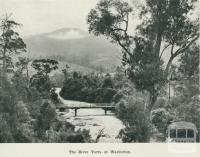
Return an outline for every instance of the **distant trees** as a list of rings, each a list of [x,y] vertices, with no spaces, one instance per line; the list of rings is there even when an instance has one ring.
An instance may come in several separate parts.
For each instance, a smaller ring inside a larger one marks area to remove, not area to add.
[[[152,0],[146,0],[146,5],[141,7],[139,18],[142,20],[142,24],[138,25],[136,35],[132,36],[128,31],[130,26],[129,24],[130,16],[133,12],[133,10],[128,3],[118,0],[103,0],[98,3],[96,7],[90,11],[87,21],[89,25],[89,32],[90,32],[97,36],[104,35],[113,42],[118,44],[122,49],[123,57],[122,62],[127,68],[127,73],[129,77],[134,83],[137,89],[148,91],[149,95],[148,106],[148,110],[152,110],[161,89],[165,84],[170,74],[170,68],[174,59],[178,56],[185,53],[192,44],[199,38],[198,27],[199,26],[198,21],[193,21],[189,18],[189,14],[194,10],[194,1],[184,0],[162,0],[158,1]],[[164,67],[162,58],[163,54],[168,52],[171,54],[166,66]]]
[[[66,70],[65,73],[65,78],[64,85],[60,93],[63,98],[73,100],[89,102],[104,103],[111,103],[112,101],[112,99],[116,92],[113,81],[110,77],[106,76],[108,77],[99,76],[94,74],[83,75],[79,73],[75,72],[66,74]]]

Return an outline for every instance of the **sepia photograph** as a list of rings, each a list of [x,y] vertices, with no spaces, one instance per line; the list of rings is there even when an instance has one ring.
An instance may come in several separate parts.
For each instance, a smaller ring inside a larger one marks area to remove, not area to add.
[[[199,28],[200,6],[198,0],[0,0],[0,143],[89,143],[196,143],[200,143],[200,115],[199,70],[200,66],[199,61]],[[113,154],[120,153],[113,150]]]

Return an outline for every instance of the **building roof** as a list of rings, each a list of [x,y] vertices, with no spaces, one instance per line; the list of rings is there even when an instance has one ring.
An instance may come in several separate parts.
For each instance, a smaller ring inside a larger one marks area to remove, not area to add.
[[[175,122],[171,123],[168,127],[168,129],[194,129],[197,133],[197,129],[195,125],[196,124],[190,123],[192,122],[178,121],[180,122]]]

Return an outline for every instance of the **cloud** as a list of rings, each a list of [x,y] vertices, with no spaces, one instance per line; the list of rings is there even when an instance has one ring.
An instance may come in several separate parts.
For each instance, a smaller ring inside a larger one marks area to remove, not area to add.
[[[21,33],[24,35],[40,33],[47,32],[57,29],[65,27],[77,27],[85,30],[87,29],[86,18],[86,17],[89,12],[95,5],[99,0],[0,0],[0,16],[1,16],[6,13],[13,13],[13,17],[17,22],[22,23],[24,27],[22,28]]]

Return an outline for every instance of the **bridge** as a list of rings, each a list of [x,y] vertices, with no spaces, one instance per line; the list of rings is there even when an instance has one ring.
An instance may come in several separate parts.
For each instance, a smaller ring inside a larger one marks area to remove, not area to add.
[[[71,109],[75,110],[75,116],[77,116],[77,111],[80,109],[103,109],[105,111],[105,115],[107,115],[107,111],[110,111],[108,110],[113,111],[115,110],[115,107],[113,106],[94,106],[90,105],[92,106],[64,106],[58,107],[59,111],[61,112],[65,112],[66,109]]]

